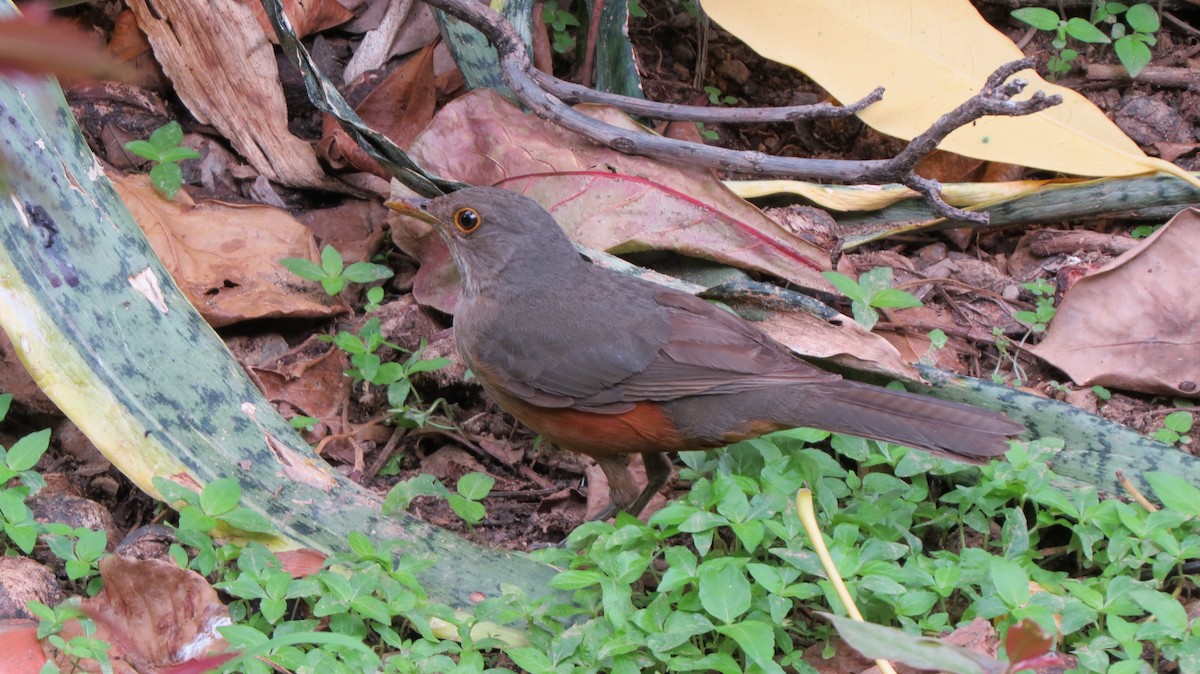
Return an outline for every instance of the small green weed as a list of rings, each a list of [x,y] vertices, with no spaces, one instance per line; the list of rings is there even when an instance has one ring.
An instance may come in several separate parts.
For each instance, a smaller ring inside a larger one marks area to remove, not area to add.
[[[1130,235],[1133,239],[1142,239],[1149,236],[1159,229],[1162,225],[1137,225],[1131,230]]]
[[[108,651],[111,647],[108,643],[95,638],[97,628],[95,622],[91,619],[77,606],[65,603],[50,607],[35,601],[26,603],[29,609],[39,621],[37,636],[41,639],[45,639],[55,648],[67,656],[74,665],[68,672],[87,671],[80,667],[82,661],[93,660],[99,665],[103,674],[111,674],[114,670]],[[66,623],[73,619],[78,621],[82,634],[69,640],[63,639],[60,635]],[[61,671],[52,659],[41,668],[41,674],[57,673]]]
[[[39,491],[45,486],[44,478],[33,469],[48,448],[51,430],[47,429],[19,438],[8,450],[0,446],[0,554],[9,552],[11,544],[25,554],[32,552],[42,527],[25,504],[25,499]],[[0,421],[6,417],[12,401],[12,394],[0,394]]]
[[[193,569],[206,576],[229,560],[221,555],[223,549],[215,546],[212,535],[217,532],[239,531],[252,534],[275,534],[275,526],[259,513],[238,505],[241,498],[241,485],[233,478],[220,478],[207,484],[199,494],[168,479],[155,477],[152,484],[167,502],[176,504],[180,520],[174,531],[180,543],[196,550],[195,556],[189,561],[182,547],[172,544],[171,555],[181,567]]]
[[[98,561],[106,553],[107,535],[104,530],[95,530],[83,527],[73,527],[60,523],[48,523],[42,527],[47,536],[47,544],[53,554],[64,561],[67,578],[72,581],[86,580],[85,592],[90,596],[98,592],[102,584],[99,576]]]
[[[347,373],[356,383],[363,382],[386,388],[390,411],[396,424],[409,428],[422,427],[430,424],[442,428],[452,427],[433,423],[430,418],[436,410],[446,403],[440,398],[425,408],[412,384],[411,377],[419,373],[435,371],[449,364],[449,358],[424,358],[424,342],[403,361],[384,361],[377,351],[384,346],[397,352],[408,353],[399,346],[386,341],[381,334],[381,322],[377,317],[366,320],[357,334],[343,330],[331,337],[321,336],[322,341],[329,341],[349,354],[352,367]]]
[[[695,122],[696,126],[702,138],[709,141],[715,141],[719,140],[719,133],[715,130],[706,128],[703,122]]]
[[[1194,419],[1192,413],[1180,410],[1168,414],[1164,419],[1162,428],[1155,431],[1153,437],[1157,440],[1169,445],[1184,444],[1190,444],[1191,438],[1187,435],[1192,430]]]
[[[383,512],[389,513],[407,509],[412,500],[418,496],[432,496],[446,499],[452,510],[469,525],[474,525],[483,521],[487,511],[481,502],[490,493],[495,481],[490,475],[471,471],[460,478],[453,493],[431,476],[424,474],[399,482],[389,491],[384,501]]]
[[[327,244],[322,250],[320,255],[321,261],[320,265],[306,258],[282,258],[279,263],[296,275],[307,280],[319,282],[330,297],[338,294],[350,283],[364,284],[390,278],[395,274],[388,266],[368,262],[356,262],[346,267],[341,253]],[[378,290],[373,301],[376,307],[382,298],[382,290]],[[367,299],[372,302],[370,292]]]
[[[172,121],[155,130],[147,140],[133,140],[124,145],[125,150],[155,163],[150,172],[151,182],[156,190],[169,200],[173,200],[182,187],[183,177],[179,162],[184,160],[200,158],[200,154],[193,149],[182,145],[183,132],[179,122]]]
[[[1037,279],[1031,282],[1020,284],[1034,296],[1035,309],[1031,311],[1018,311],[1014,313],[1014,319],[1029,326],[1032,333],[1044,333],[1056,311],[1054,304],[1055,287],[1044,279]]]
[[[1114,52],[1131,77],[1136,77],[1153,58],[1149,48],[1156,43],[1155,33],[1160,29],[1160,19],[1153,6],[1147,3],[1141,3],[1131,6],[1115,2],[1098,2],[1091,21],[1076,17],[1064,20],[1052,9],[1037,7],[1020,8],[1011,13],[1013,17],[1040,30],[1055,32],[1051,45],[1059,51],[1047,61],[1047,68],[1053,76],[1059,76],[1069,71],[1079,53],[1068,47],[1068,38],[1091,44],[1114,44]],[[1102,23],[1109,25],[1108,35],[1096,25]]]
[[[311,432],[320,421],[316,418],[304,415],[294,415],[288,419],[290,425],[296,430],[306,432]]]
[[[921,306],[920,300],[906,291],[893,288],[893,269],[885,267],[879,267],[864,273],[856,281],[838,272],[832,271],[822,272],[823,276],[850,300],[854,319],[867,330],[871,330],[879,320],[878,308],[905,308]]]
[[[707,95],[710,104],[715,105],[735,105],[739,102],[736,97],[729,95],[725,95],[718,87],[712,86],[706,86],[702,88]]]
[[[545,24],[551,29],[552,47],[555,52],[565,54],[575,49],[577,41],[574,34],[580,26],[580,22],[572,12],[561,8],[556,0],[549,0],[543,4],[542,18]]]

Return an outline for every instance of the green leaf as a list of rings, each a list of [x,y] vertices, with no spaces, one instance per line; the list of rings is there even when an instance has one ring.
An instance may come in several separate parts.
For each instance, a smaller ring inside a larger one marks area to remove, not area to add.
[[[865,300],[866,298],[858,282],[857,282],[845,275],[835,271],[822,272],[822,276],[828,280],[835,288],[848,298],[852,300]]]
[[[517,666],[531,674],[553,674],[554,668],[548,657],[540,650],[533,647],[526,646],[505,649],[505,654],[509,656]]]
[[[222,515],[231,511],[236,507],[241,497],[241,487],[235,478],[228,477],[214,480],[204,487],[200,495],[200,507],[205,514],[212,516]]]
[[[1068,20],[1066,28],[1068,34],[1073,38],[1083,42],[1095,44],[1107,44],[1111,42],[1110,38],[1094,25],[1082,18],[1075,17]]]
[[[431,372],[445,367],[451,363],[450,358],[443,358],[422,359],[406,366],[408,374],[413,374],[427,372]]]
[[[568,570],[560,573],[550,581],[551,586],[556,589],[569,590],[576,590],[594,586],[600,584],[603,577],[602,574],[596,571],[582,570]]]
[[[96,530],[84,530],[80,535],[76,545],[76,556],[81,560],[89,562],[97,559],[104,554],[107,543],[107,536],[104,531]]]
[[[478,501],[486,497],[490,492],[495,483],[495,479],[492,476],[477,472],[471,472],[461,477],[456,486],[457,491],[465,497],[474,501]]]
[[[1188,619],[1186,611],[1181,603],[1170,595],[1159,591],[1146,588],[1130,591],[1130,597],[1159,623],[1170,631],[1172,637],[1181,639],[1188,630]]]
[[[322,250],[320,255],[321,259],[321,267],[327,276],[332,277],[336,277],[341,275],[344,269],[344,261],[339,251],[327,244]]]
[[[153,161],[159,161],[160,155],[160,149],[145,140],[134,140],[126,143],[123,146],[125,150],[143,158]]]
[[[1148,65],[1152,58],[1151,50],[1140,40],[1133,36],[1126,36],[1116,41],[1114,49],[1120,61],[1131,77],[1135,77]]]
[[[333,296],[341,292],[346,287],[346,280],[339,276],[329,276],[321,280],[321,284],[323,289],[328,295]]]
[[[183,182],[182,170],[177,163],[170,162],[162,162],[155,165],[149,173],[153,187],[169,200],[174,199],[181,187]]]
[[[1145,478],[1150,484],[1156,497],[1168,508],[1184,514],[1200,517],[1200,489],[1185,479],[1177,475],[1158,471],[1145,473]]]
[[[921,306],[922,302],[912,294],[905,291],[893,288],[889,288],[878,291],[872,298],[871,305],[878,308],[908,308]]]
[[[1160,19],[1153,6],[1147,3],[1139,3],[1129,8],[1125,15],[1125,20],[1133,30],[1142,33],[1156,33],[1161,27]]]
[[[966,649],[946,644],[936,639],[911,635],[901,630],[874,624],[856,621],[847,617],[821,613],[825,617],[832,621],[840,636],[866,658],[896,660],[916,668],[947,672],[954,674],[985,674],[1000,670],[996,661],[981,654],[974,653]]]
[[[1184,411],[1177,411],[1169,414],[1164,418],[1164,426],[1169,429],[1177,433],[1182,434],[1189,432],[1193,425],[1194,419],[1191,413]]]
[[[152,483],[154,487],[168,504],[174,504],[180,502],[194,506],[199,506],[199,496],[196,492],[173,481],[160,476],[156,476],[152,478]]]
[[[284,258],[278,261],[283,266],[294,274],[304,279],[314,281],[319,281],[327,277],[322,268],[314,262],[305,258]]]
[[[189,530],[203,532],[207,532],[213,529],[217,523],[215,519],[205,514],[199,508],[188,506],[180,510],[179,528]]]
[[[368,283],[393,277],[395,273],[387,266],[366,262],[357,262],[347,266],[342,276],[349,281],[356,283]]]
[[[9,393],[0,394],[0,422],[6,417],[13,399],[13,395]]]
[[[166,149],[162,153],[159,160],[162,162],[177,162],[190,159],[197,159],[201,157],[201,154],[192,148],[184,146],[179,146]]]
[[[854,319],[866,330],[871,330],[877,324],[879,317],[878,312],[867,302],[855,300],[851,304],[851,308]]]
[[[50,428],[21,437],[8,451],[5,461],[7,467],[13,471],[19,472],[32,469],[47,449],[51,434]]]
[[[1051,10],[1046,8],[1036,7],[1029,7],[1015,10],[1011,12],[1011,16],[1040,30],[1048,31],[1055,30],[1058,26],[1060,20],[1058,14]]]
[[[176,120],[165,124],[154,131],[149,138],[149,143],[156,148],[163,150],[178,146],[183,140],[183,132],[180,124]]]
[[[733,639],[739,646],[751,661],[768,671],[782,673],[782,669],[773,661],[775,637],[773,626],[764,622],[749,620],[743,622],[727,625],[719,625],[715,627],[716,631]]]
[[[995,587],[997,596],[1011,609],[1025,605],[1029,600],[1031,593],[1028,574],[1019,563],[1003,558],[992,558],[989,569],[992,581]]]
[[[273,534],[278,532],[275,527],[269,519],[257,512],[244,507],[239,507],[218,517],[220,521],[239,530],[250,533]]]
[[[29,554],[32,552],[37,541],[38,533],[37,527],[32,525],[8,525],[3,527],[3,531],[23,553]]]
[[[701,605],[706,611],[722,622],[731,623],[751,607],[751,587],[743,569],[730,562],[730,558],[718,558],[701,564],[698,571],[699,597]]]
[[[484,518],[486,513],[484,506],[476,501],[469,500],[458,494],[450,494],[447,500],[452,510],[467,523],[474,524],[481,522]]]

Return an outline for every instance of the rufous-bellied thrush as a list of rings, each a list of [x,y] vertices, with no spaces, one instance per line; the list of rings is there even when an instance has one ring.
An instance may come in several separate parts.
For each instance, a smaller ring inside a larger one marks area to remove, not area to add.
[[[668,452],[712,448],[786,428],[812,427],[920,448],[934,453],[976,462],[1005,452],[1008,438],[1024,429],[1000,413],[851,381],[802,360],[750,323],[697,297],[593,265],[582,259],[551,215],[534,201],[503,189],[474,187],[430,200],[389,201],[391,207],[433,224],[447,244],[462,276],[462,289],[455,312],[454,329],[458,350],[487,393],[506,411],[560,447],[591,456],[607,474],[613,506],[637,515],[672,473]],[[631,453],[643,453],[649,485],[639,490],[624,460]]]

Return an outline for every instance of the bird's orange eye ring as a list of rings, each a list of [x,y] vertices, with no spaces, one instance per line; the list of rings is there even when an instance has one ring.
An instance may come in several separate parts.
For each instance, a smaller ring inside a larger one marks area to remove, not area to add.
[[[482,223],[482,216],[475,210],[468,207],[458,209],[454,214],[453,219],[454,226],[463,234],[466,235],[472,234]]]

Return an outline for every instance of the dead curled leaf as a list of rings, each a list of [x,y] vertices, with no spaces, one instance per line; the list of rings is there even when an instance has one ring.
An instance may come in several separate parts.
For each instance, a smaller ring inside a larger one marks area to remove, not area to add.
[[[1142,243],[1076,283],[1065,295],[1043,341],[1032,349],[1035,354],[1060,369],[1080,385],[1098,384],[1114,388],[1159,394],[1196,397],[1200,394],[1200,309],[1193,288],[1200,252],[1200,209],[1184,210]]]
[[[81,601],[81,607],[97,625],[96,637],[111,644],[110,656],[117,672],[150,672],[208,654],[225,651],[228,645],[217,631],[218,627],[230,624],[229,613],[207,581],[194,571],[179,568],[172,562],[153,559],[141,560],[109,554],[100,561],[99,568],[105,586],[98,595]],[[68,640],[81,633],[77,623],[71,621],[64,630],[62,637]],[[60,666],[74,665],[60,659]]]
[[[429,122],[434,113],[436,97],[433,63],[433,46],[428,46],[374,84],[374,88],[354,108],[364,122],[402,147],[408,145]],[[372,173],[386,179],[391,176],[353,140],[330,115],[324,115],[322,125],[323,138],[318,145],[318,154],[334,167],[352,166],[358,170]]]
[[[820,272],[829,268],[829,255],[730,192],[711,171],[628,155],[605,148],[521,110],[491,90],[476,90],[445,106],[411,147],[410,154],[419,163],[439,175],[477,185],[494,185],[525,194],[547,207],[574,240],[591,248],[619,252],[665,249],[773,274],[807,287],[832,291]],[[579,111],[631,132],[647,132],[625,115],[611,108],[579,106]],[[423,267],[422,273],[438,274],[442,271]]]
[[[246,320],[265,318],[316,318],[339,314],[345,310],[311,283],[301,281],[277,263],[283,257],[317,258],[316,244],[307,228],[281,209],[263,206],[245,206],[211,202],[194,203],[182,192],[170,203],[154,192],[146,175],[114,177],[114,185],[153,247],[186,296],[212,326],[220,327]]]

